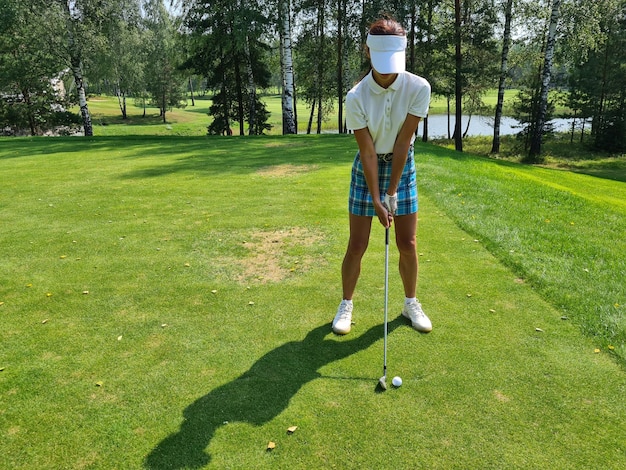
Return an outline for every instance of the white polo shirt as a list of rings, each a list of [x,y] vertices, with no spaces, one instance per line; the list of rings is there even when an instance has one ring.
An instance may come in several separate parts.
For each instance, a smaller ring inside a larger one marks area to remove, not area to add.
[[[346,124],[348,129],[357,130],[368,127],[378,154],[392,153],[398,133],[401,129],[408,114],[423,118],[427,117],[430,100],[431,90],[429,82],[421,77],[408,72],[399,73],[395,81],[386,89],[377,84],[371,72],[351,89],[346,96]]]

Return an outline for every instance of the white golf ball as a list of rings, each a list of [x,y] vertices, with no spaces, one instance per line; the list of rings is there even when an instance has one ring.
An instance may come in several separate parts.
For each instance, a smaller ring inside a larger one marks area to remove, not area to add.
[[[392,383],[395,387],[399,387],[402,385],[402,381],[401,377],[397,376],[396,376],[392,379]]]

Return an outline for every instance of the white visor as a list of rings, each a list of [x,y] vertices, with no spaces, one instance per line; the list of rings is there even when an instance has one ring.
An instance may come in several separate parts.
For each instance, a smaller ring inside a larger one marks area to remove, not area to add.
[[[376,71],[382,74],[399,73],[405,71],[405,51],[407,43],[406,36],[388,35],[374,35],[368,34],[366,43],[369,49],[372,66]]]

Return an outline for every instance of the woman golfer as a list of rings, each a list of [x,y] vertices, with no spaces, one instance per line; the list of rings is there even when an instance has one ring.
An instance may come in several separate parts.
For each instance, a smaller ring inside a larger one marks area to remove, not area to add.
[[[348,92],[346,99],[346,122],[349,129],[353,130],[358,147],[352,170],[349,199],[349,242],[342,265],[342,281],[343,297],[331,327],[336,334],[347,334],[351,329],[353,305],[352,300],[361,269],[361,260],[368,246],[373,216],[387,229],[394,221],[396,243],[399,253],[399,269],[406,297],[402,314],[411,320],[413,328],[422,332],[431,332],[432,326],[416,297],[418,262],[416,250],[416,237],[418,204],[415,168],[413,156],[413,142],[420,119],[427,116],[430,99],[430,85],[425,79],[405,71],[406,32],[399,23],[390,19],[380,19],[371,25],[366,43],[372,70]]]

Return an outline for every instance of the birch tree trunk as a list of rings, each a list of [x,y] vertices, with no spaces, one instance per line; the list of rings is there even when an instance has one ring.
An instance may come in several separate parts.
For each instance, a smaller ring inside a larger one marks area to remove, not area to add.
[[[282,90],[282,110],[283,134],[297,134],[297,124],[295,119],[294,106],[294,79],[292,49],[291,32],[291,0],[281,0],[279,4],[280,12],[280,36],[281,58]]]
[[[508,59],[511,37],[511,30],[512,10],[513,0],[506,0],[505,11],[505,26],[504,31],[501,64],[497,102],[494,123],[494,133],[491,152],[492,154],[496,154],[500,152],[500,131],[506,80],[508,73]]]
[[[76,86],[81,116],[83,122],[84,136],[93,136],[93,128],[90,113],[88,107],[85,90],[82,69],[81,45],[78,43],[74,33],[73,23],[69,2],[63,2],[63,5],[66,17],[66,22],[68,49],[70,64]]]
[[[195,105],[194,91],[192,77],[189,77],[188,83],[189,83],[190,96],[192,104],[191,105],[193,108]]]
[[[455,128],[454,132],[455,150],[461,152],[463,151],[463,143],[461,130],[462,110],[462,60],[461,37],[461,27],[462,23],[461,14],[461,0],[455,0],[455,102]]]
[[[123,120],[127,119],[126,95],[126,92],[122,90],[119,79],[116,84],[116,95],[118,99],[118,103],[122,116]]]
[[[541,152],[542,141],[542,137],[545,124],[548,105],[548,96],[555,45],[557,27],[560,16],[560,8],[561,0],[553,0],[544,60],[541,83],[541,88],[539,102],[539,107],[536,120],[531,137],[529,156],[529,162],[537,161]]]
[[[71,58],[71,68],[74,78],[77,90],[80,112],[83,123],[84,133],[85,136],[93,136],[93,127],[87,102],[82,71],[82,63],[79,57],[73,56]]]

